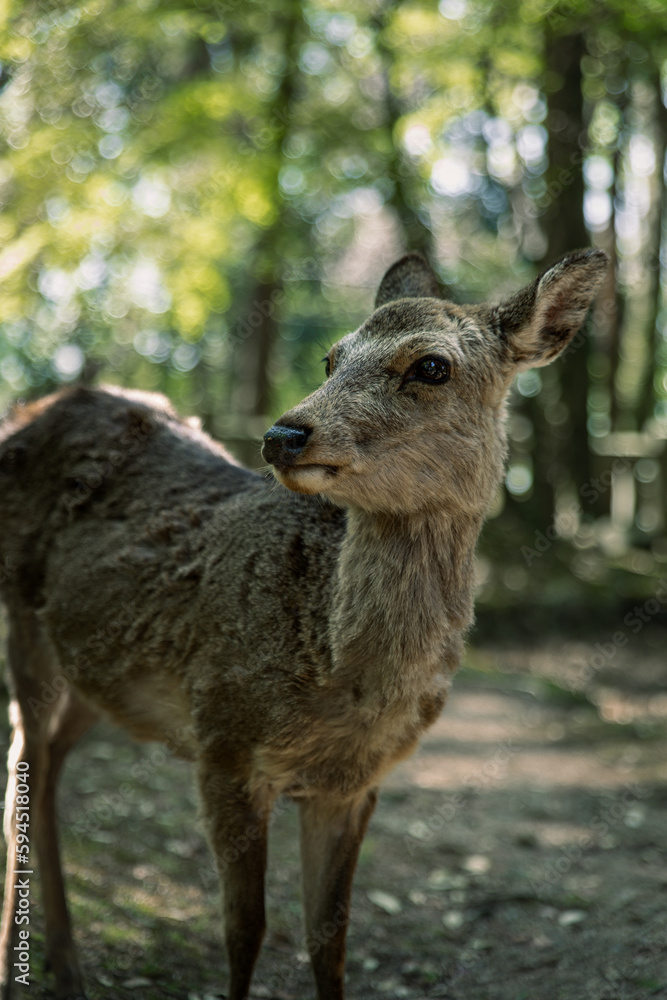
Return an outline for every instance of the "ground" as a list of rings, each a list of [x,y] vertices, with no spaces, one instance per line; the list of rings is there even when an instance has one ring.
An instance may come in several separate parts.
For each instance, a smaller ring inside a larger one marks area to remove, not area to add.
[[[347,968],[349,1000],[450,998],[454,1000],[637,1000],[667,996],[667,695],[664,690],[667,631],[651,621],[623,645],[598,634],[569,641],[560,637],[486,643],[475,636],[444,712],[413,757],[387,779],[363,847],[355,884]],[[72,755],[61,787],[63,845],[73,917],[90,1000],[209,1000],[225,996],[226,970],[221,942],[216,883],[201,829],[190,768],[155,745],[135,745],[110,726],[98,726]],[[268,889],[268,933],[254,981],[253,997],[304,1000],[315,997],[300,928],[297,816],[294,806],[282,802],[273,826]],[[44,971],[39,877],[31,883],[32,942],[30,1000],[52,997]]]

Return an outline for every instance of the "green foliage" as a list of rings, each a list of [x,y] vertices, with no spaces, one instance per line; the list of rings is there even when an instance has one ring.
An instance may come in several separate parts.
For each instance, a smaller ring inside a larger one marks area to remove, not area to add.
[[[167,391],[181,408],[198,410],[211,428],[234,439],[257,435],[267,419],[316,384],[325,347],[365,316],[381,271],[408,245],[427,250],[455,296],[475,300],[526,281],[554,250],[557,219],[585,233],[580,180],[585,172],[586,221],[590,236],[616,253],[619,269],[590,343],[562,374],[526,377],[516,392],[507,511],[544,528],[589,479],[610,431],[641,431],[660,442],[667,419],[667,358],[660,258],[663,242],[665,122],[661,77],[666,51],[662,0],[598,4],[588,0],[412,0],[408,2],[259,0],[83,0],[65,6],[45,0],[13,1],[0,13],[0,205],[0,404],[83,376]],[[648,486],[637,486],[653,513],[622,530],[644,546],[661,534],[666,513]],[[554,56],[563,40],[583,45],[584,56],[569,76]],[[557,146],[572,127],[576,153],[565,173],[556,169]],[[577,107],[559,108],[573,79]],[[609,514],[608,498],[584,517]]]

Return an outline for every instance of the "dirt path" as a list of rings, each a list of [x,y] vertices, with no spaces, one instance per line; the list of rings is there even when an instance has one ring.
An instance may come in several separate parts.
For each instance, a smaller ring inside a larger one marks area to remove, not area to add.
[[[455,684],[448,706],[417,754],[389,776],[363,848],[356,881],[348,961],[349,998],[439,998],[458,1000],[636,1000],[667,996],[667,702],[665,691],[667,632],[654,628],[629,649],[599,662],[595,640],[567,645],[549,641],[538,648],[473,649]],[[91,1000],[211,999],[224,996],[225,968],[220,941],[216,883],[199,825],[190,768],[152,745],[136,746],[110,727],[99,727],[72,758],[63,787],[64,845],[75,924]],[[269,932],[256,975],[254,997],[306,1000],[314,995],[301,936],[296,812],[284,803],[273,827],[269,884]],[[51,996],[41,969],[42,931],[38,879],[34,882],[32,985],[24,995],[36,1000]]]

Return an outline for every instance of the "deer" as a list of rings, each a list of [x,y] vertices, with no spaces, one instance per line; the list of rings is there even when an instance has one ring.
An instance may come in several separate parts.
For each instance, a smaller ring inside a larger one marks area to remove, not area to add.
[[[414,750],[421,735],[441,713],[473,616],[474,552],[482,524],[502,481],[507,449],[505,424],[509,391],[517,372],[550,363],[564,351],[583,323],[609,263],[603,251],[591,248],[571,253],[501,304],[459,305],[442,298],[434,272],[421,255],[409,253],[385,272],[369,319],[330,348],[323,384],[277,420],[264,436],[263,457],[274,476],[246,470],[193,421],[179,418],[163,396],[137,391],[71,386],[9,412],[0,432],[0,588],[8,619],[7,654],[12,728],[5,810],[7,866],[0,938],[0,996],[11,998],[26,955],[24,844],[40,872],[46,955],[58,1000],[86,997],[68,912],[57,836],[56,785],[66,754],[102,715],[141,740],[165,741],[174,732],[176,753],[193,762],[207,835],[220,877],[230,1000],[246,1000],[265,929],[264,885],[269,818],[279,795],[298,802],[305,932],[318,1000],[343,1000],[346,935],[355,862],[385,774]]]

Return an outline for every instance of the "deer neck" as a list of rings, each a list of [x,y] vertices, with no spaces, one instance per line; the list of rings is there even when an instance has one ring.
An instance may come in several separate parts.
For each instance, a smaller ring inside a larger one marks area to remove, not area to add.
[[[334,674],[363,696],[384,705],[408,697],[418,697],[431,683],[436,672],[450,673],[458,666],[462,634],[472,621],[473,555],[482,520],[481,515],[443,512],[397,517],[351,509],[348,513],[347,529],[340,553],[334,590],[330,630]]]

